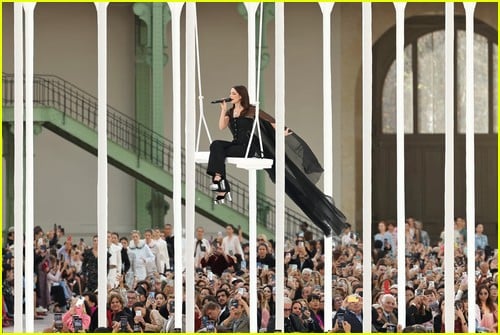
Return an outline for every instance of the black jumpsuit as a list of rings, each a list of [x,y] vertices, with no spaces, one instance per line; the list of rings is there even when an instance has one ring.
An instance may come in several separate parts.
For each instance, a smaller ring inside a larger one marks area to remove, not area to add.
[[[227,114],[230,118],[228,126],[233,136],[233,141],[217,140],[213,141],[210,146],[210,152],[207,170],[207,174],[213,176],[217,173],[221,175],[224,180],[226,177],[225,161],[226,157],[244,157],[246,152],[250,137],[254,120],[254,115],[247,115],[234,118],[232,112]],[[256,138],[255,136],[249,152],[248,157],[253,157],[257,146]]]

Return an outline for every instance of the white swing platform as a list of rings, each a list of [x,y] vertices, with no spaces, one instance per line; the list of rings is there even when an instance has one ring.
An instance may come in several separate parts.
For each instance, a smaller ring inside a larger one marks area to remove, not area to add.
[[[242,157],[226,157],[226,163],[236,165],[236,167],[249,170],[253,169],[258,170],[267,169],[272,167],[273,163],[273,159],[253,157],[248,158]],[[206,151],[199,152],[195,152],[195,162],[201,164],[207,164],[209,159],[210,152]]]

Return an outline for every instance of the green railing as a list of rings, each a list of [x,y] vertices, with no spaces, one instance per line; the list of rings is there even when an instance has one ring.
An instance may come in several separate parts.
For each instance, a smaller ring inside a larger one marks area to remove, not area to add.
[[[108,139],[135,154],[138,160],[142,159],[171,174],[173,170],[173,143],[145,126],[108,105],[107,110],[107,123]],[[59,77],[51,75],[34,75],[33,102],[35,106],[51,107],[62,112],[65,117],[69,117],[80,122],[93,130],[97,131],[97,99],[93,96],[74,85]],[[248,185],[235,178],[228,176],[231,181],[231,191],[234,200],[227,205],[248,217]],[[291,209],[287,208],[285,212],[286,225],[285,230],[287,236],[294,236],[302,221],[308,221],[305,216]],[[258,208],[266,208],[268,213],[265,222],[258,222],[271,230],[275,228],[275,204],[274,199],[264,195],[259,199]],[[14,75],[2,73],[3,85],[3,106],[13,106],[14,100]],[[211,180],[207,177],[204,166],[196,165],[196,188],[210,196],[209,187]],[[185,159],[184,150],[182,150],[182,177],[185,181]],[[315,235],[322,236],[321,230],[311,227],[314,231]]]

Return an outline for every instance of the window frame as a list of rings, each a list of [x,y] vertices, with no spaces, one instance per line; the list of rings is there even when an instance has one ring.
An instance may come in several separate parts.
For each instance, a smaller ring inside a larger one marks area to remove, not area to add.
[[[395,133],[383,133],[383,127],[382,98],[384,83],[388,72],[396,57],[396,27],[394,25],[383,34],[373,46],[373,102],[372,102],[374,114],[373,125],[373,134],[379,136],[395,136]],[[442,135],[444,133],[422,133],[418,132],[418,94],[417,89],[418,71],[417,52],[418,54],[417,43],[418,39],[423,36],[430,33],[445,29],[445,17],[441,15],[433,15],[431,16],[413,16],[405,20],[405,49],[408,45],[412,44],[413,98],[413,132],[406,135],[425,135],[429,136]],[[493,66],[493,44],[498,43],[496,30],[487,24],[480,20],[474,18],[474,33],[484,36],[488,42],[488,73],[491,73]],[[489,74],[488,79],[489,96],[488,97],[488,132],[481,135],[496,135],[493,128],[493,95],[498,93],[493,91],[493,78]],[[455,15],[455,37],[458,30],[465,30],[465,16],[461,15]],[[465,135],[457,132],[457,85],[454,85],[454,124],[455,134],[460,135]],[[456,51],[456,37],[455,40],[455,51],[454,55],[455,59],[454,65],[455,79],[457,74]]]

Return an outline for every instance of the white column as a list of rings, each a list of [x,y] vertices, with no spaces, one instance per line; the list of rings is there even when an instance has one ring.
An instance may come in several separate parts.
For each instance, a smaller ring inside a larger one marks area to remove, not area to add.
[[[256,40],[255,33],[255,23],[256,11],[259,5],[259,2],[244,2],[245,7],[247,12],[248,38],[248,82],[247,89],[249,94],[250,102],[252,103],[257,100],[256,83],[256,63],[255,40]]]
[[[454,306],[454,226],[454,126],[454,23],[454,3],[446,3],[445,6],[445,113],[445,169],[444,173],[445,179],[444,204],[444,227],[445,235],[444,246],[445,310],[445,318],[444,322],[445,328],[445,332],[453,332],[454,328],[454,319],[455,315]],[[474,307],[474,303],[470,303],[470,309]]]
[[[323,181],[324,179],[324,193],[333,198],[333,158],[332,105],[331,46],[331,14],[334,6],[334,2],[319,2],[323,17],[323,130],[324,166]],[[324,302],[324,330],[328,331],[332,329],[332,287],[330,280],[332,276],[333,255],[332,251],[333,243],[331,235],[328,237],[324,236],[324,248],[325,252],[324,259]]]
[[[34,274],[32,270],[34,267],[34,254],[30,248],[34,240],[34,157],[33,124],[33,80],[34,46],[34,11],[36,4],[35,2],[23,3],[25,14],[25,41],[26,93],[26,178],[25,201],[25,211],[26,229],[25,235],[27,251],[25,255],[25,292],[30,293],[25,295],[26,332],[33,332],[34,330],[34,296]]]
[[[107,242],[108,220],[108,197],[107,144],[107,7],[109,3],[105,2],[96,2],[98,33],[98,151],[97,158],[98,162],[97,195],[97,221],[98,243],[98,306],[106,306],[107,300]],[[98,321],[99,327],[107,327],[106,308],[98,308]]]
[[[256,188],[257,178],[255,169],[248,169],[249,179],[249,257],[250,261],[249,268],[249,284],[250,332],[257,332],[257,275],[256,260],[257,256],[256,247],[257,230],[256,226],[257,208],[256,204],[257,198],[257,192]],[[255,43],[256,39],[255,34],[255,23],[256,11],[260,3],[244,2],[247,12],[248,29],[247,33],[248,37],[248,83],[247,87],[249,94],[250,102],[253,103],[257,100],[258,95],[257,88],[257,79],[256,58]]]
[[[472,2],[464,3],[466,18],[466,113],[466,201],[467,235],[467,257],[468,261],[467,265],[468,281],[468,302],[475,302],[476,285],[475,280],[475,180],[475,167],[474,165],[475,159],[474,136],[475,132],[474,121],[475,117],[474,102],[474,12],[476,3]],[[475,328],[476,308],[470,308],[476,305],[469,304],[468,313],[468,333],[475,333],[476,327]]]
[[[23,62],[24,58],[23,45],[23,3],[14,3],[14,240],[15,244],[14,253],[14,279],[16,283],[23,283],[23,248],[19,246],[23,246],[24,206],[24,120],[24,105],[23,101],[24,97],[23,86]],[[23,317],[22,313],[23,285],[14,285],[14,332],[19,333],[23,332]]]
[[[186,49],[185,110],[185,163],[186,167],[185,196],[186,246],[185,253],[186,275],[185,279],[186,283],[186,332],[191,333],[195,331],[194,326],[195,286],[194,259],[195,211],[196,175],[195,168],[196,108],[196,76],[195,72],[196,64],[195,53],[197,46],[195,42],[195,32],[197,28],[196,9],[196,3],[189,1],[186,5]]]
[[[275,102],[276,134],[275,162],[276,180],[275,188],[276,214],[276,228],[275,237],[276,245],[275,249],[276,261],[275,269],[277,269],[275,278],[276,292],[276,305],[275,312],[276,316],[275,329],[284,330],[284,282],[285,278],[284,271],[284,247],[285,233],[284,229],[285,225],[285,139],[283,130],[285,126],[285,53],[284,49],[285,45],[284,41],[285,37],[284,25],[285,21],[284,14],[284,2],[276,2],[275,6]]]
[[[397,114],[396,125],[397,175],[397,219],[398,227],[397,234],[398,240],[397,263],[398,273],[397,282],[399,287],[397,300],[398,304],[398,324],[406,326],[406,305],[405,288],[406,284],[405,265],[405,231],[404,227],[405,219],[405,173],[404,116],[405,116],[404,109],[404,19],[406,2],[394,2],[396,13],[396,116]]]
[[[362,168],[363,172],[363,244],[363,295],[365,298],[363,305],[363,332],[371,333],[371,288],[372,284],[371,277],[371,241],[372,207],[372,104],[372,18],[371,3],[364,2],[362,5],[362,83],[362,105],[363,119],[362,123],[363,135],[362,147],[363,157],[363,164]]]
[[[181,150],[182,150],[181,127],[181,75],[180,71],[181,67],[180,60],[180,22],[182,10],[185,2],[168,2],[171,11],[172,23],[172,55],[173,89],[173,185],[173,203],[174,229],[176,237],[174,240],[174,246],[176,251],[174,263],[175,277],[175,311],[181,311],[183,296],[182,276],[183,266],[183,256],[180,251],[182,250],[182,177]],[[181,329],[182,325],[182,313],[175,313],[175,328]]]
[[[258,331],[257,326],[257,303],[258,299],[257,294],[257,281],[258,271],[256,265],[257,252],[256,250],[257,228],[257,191],[256,187],[257,183],[257,174],[256,169],[248,169],[249,181],[249,258],[250,262],[249,273],[249,295],[250,323],[249,327],[250,333],[254,333]]]

